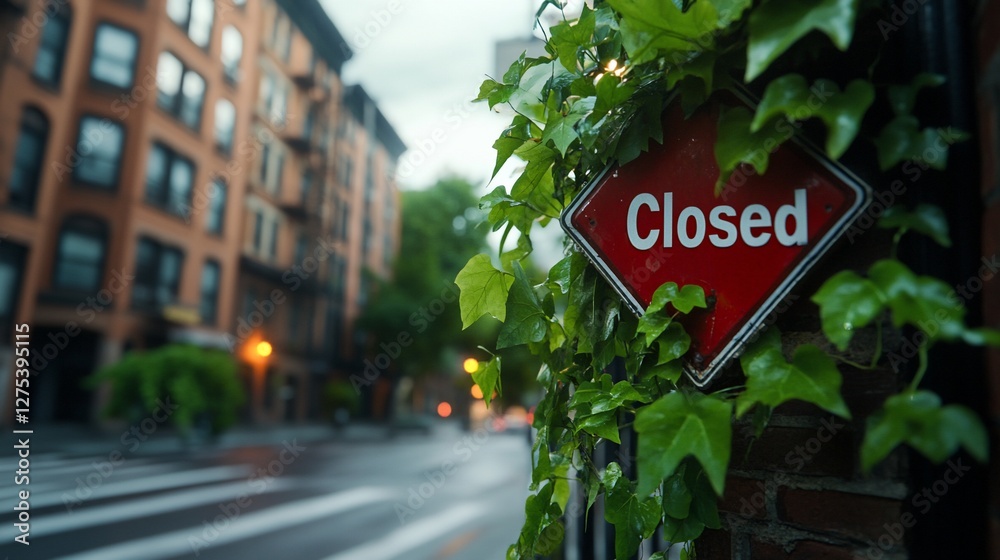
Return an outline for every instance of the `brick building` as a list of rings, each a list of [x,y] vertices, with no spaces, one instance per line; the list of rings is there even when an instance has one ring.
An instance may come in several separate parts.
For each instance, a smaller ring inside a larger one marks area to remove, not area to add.
[[[340,82],[341,67],[352,53],[317,1],[163,0],[124,2],[109,0],[36,0],[2,3],[3,29],[14,34],[0,60],[0,384],[11,387],[11,325],[24,322],[32,326],[38,377],[33,383],[33,421],[88,421],[94,419],[101,398],[79,385],[84,377],[128,351],[178,341],[229,348],[247,363],[242,375],[252,393],[251,416],[259,420],[295,420],[318,414],[318,387],[339,370],[352,367],[355,348],[351,325],[364,302],[362,272],[384,275],[398,242],[397,195],[391,169],[404,146],[370,99]],[[262,339],[271,342],[275,352],[264,361],[247,350]],[[365,238],[379,239],[377,250],[365,257]],[[361,122],[363,130],[353,141],[346,132]],[[365,176],[371,175],[370,202],[365,201]],[[371,157],[355,158],[359,142]]]

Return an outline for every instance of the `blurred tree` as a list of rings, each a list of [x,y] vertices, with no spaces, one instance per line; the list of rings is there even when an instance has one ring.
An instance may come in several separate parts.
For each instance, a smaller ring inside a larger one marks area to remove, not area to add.
[[[394,267],[394,277],[386,283],[371,279],[377,290],[359,320],[358,326],[370,335],[370,353],[376,355],[390,345],[398,343],[401,335],[413,342],[401,349],[399,360],[394,360],[393,367],[396,374],[416,377],[437,373],[456,373],[461,367],[461,357],[484,354],[477,347],[495,339],[499,322],[486,318],[463,332],[458,303],[459,291],[453,280],[470,257],[488,249],[487,233],[475,186],[462,178],[444,178],[428,189],[402,192],[402,227],[400,251]],[[527,384],[514,381],[509,401]],[[527,381],[538,371],[536,366],[524,367]]]
[[[101,369],[86,381],[93,386],[109,381],[112,391],[111,398],[104,411],[105,415],[136,422],[148,416],[171,423],[185,435],[196,423],[203,423],[215,436],[236,422],[237,413],[245,398],[242,385],[237,376],[237,365],[232,356],[226,352],[187,345],[174,344],[143,352],[129,352],[120,361]]]

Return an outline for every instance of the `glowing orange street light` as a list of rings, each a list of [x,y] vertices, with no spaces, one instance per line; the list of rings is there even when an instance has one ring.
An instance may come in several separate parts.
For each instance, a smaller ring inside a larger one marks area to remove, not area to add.
[[[471,374],[475,373],[479,367],[479,361],[474,358],[467,358],[463,363],[463,368],[466,373]]]
[[[256,346],[256,351],[258,355],[265,358],[271,355],[273,350],[272,346],[269,342],[265,341],[260,341]]]
[[[483,399],[484,394],[481,388],[477,385],[473,385],[470,392],[472,396],[476,399]]]
[[[437,407],[437,413],[443,418],[447,418],[451,415],[452,411],[451,405],[447,402],[441,402]]]

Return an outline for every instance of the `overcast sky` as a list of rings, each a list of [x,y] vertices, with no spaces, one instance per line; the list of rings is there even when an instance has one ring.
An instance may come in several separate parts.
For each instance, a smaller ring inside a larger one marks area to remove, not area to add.
[[[535,0],[472,1],[459,0],[323,0],[324,6],[356,53],[343,72],[346,83],[361,83],[375,100],[411,150],[400,161],[400,183],[405,188],[426,187],[443,174],[458,174],[480,184],[488,179],[495,156],[490,146],[511,118],[489,113],[485,104],[470,104],[486,74],[495,75],[495,44],[498,40],[531,36]]]
[[[474,182],[485,195],[495,159],[492,143],[511,121],[512,113],[492,114],[485,103],[471,104],[486,76],[497,77],[495,46],[498,41],[532,37],[534,14],[541,0],[320,0],[356,54],[344,69],[344,79],[347,84],[360,83],[375,100],[409,149],[399,162],[399,183],[403,189],[425,188],[444,175],[457,175]],[[533,235],[536,262],[546,268],[560,258],[562,235],[556,223]],[[519,165],[514,157],[488,188],[501,184],[510,187],[510,175]],[[566,10],[568,16],[578,12],[583,0],[571,0]],[[558,11],[550,8],[548,22],[554,23],[560,19]],[[491,237],[493,244],[498,243],[498,235]]]

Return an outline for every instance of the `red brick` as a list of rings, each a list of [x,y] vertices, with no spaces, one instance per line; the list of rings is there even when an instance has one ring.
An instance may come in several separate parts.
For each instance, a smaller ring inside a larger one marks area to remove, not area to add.
[[[834,533],[855,538],[861,538],[873,541],[885,532],[884,524],[898,523],[901,515],[901,501],[864,495],[833,491],[815,491],[786,488],[779,488],[777,499],[777,509],[779,518],[787,522],[823,532]]]
[[[754,540],[751,545],[751,560],[788,560],[790,557],[781,546],[771,543]]]
[[[737,515],[747,518],[763,519],[767,516],[765,481],[738,477],[729,477],[726,482],[725,492],[719,504],[720,511]]]
[[[695,548],[698,558],[702,558],[714,560],[729,560],[733,557],[732,552],[732,543],[731,534],[725,530],[718,530],[706,529],[699,538],[695,541]]]
[[[800,541],[795,548],[790,556],[790,560],[855,560],[864,553],[859,554],[854,550],[848,547],[832,545],[815,541]]]
[[[773,427],[767,428],[759,439],[752,440],[748,437],[735,437],[733,443],[733,458],[732,467],[741,470],[762,470],[800,474],[850,478],[854,472],[856,452],[854,438],[846,421],[837,419],[837,433],[830,438],[830,429]],[[819,436],[829,441],[823,442]]]

